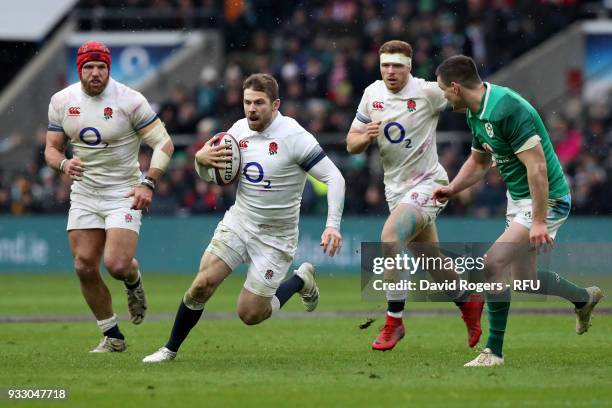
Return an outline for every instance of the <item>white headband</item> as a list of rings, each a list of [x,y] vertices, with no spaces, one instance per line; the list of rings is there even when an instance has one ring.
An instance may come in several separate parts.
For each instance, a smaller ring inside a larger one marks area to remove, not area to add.
[[[380,56],[380,64],[386,63],[390,63],[399,64],[405,65],[410,68],[411,66],[411,58],[400,53],[382,53]]]

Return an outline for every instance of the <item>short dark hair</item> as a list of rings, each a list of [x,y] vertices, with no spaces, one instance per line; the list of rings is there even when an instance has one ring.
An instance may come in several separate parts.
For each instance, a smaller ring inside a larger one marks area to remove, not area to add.
[[[249,76],[243,83],[243,91],[247,89],[251,89],[257,91],[263,92],[269,97],[272,102],[279,99],[279,87],[277,82],[275,78],[269,74],[257,73]]]
[[[384,43],[379,49],[379,55],[385,53],[392,54],[399,53],[404,55],[412,59],[412,54],[413,50],[410,44],[406,42],[398,40],[392,40]]]
[[[480,77],[474,60],[468,56],[462,55],[457,55],[448,58],[441,63],[437,68],[435,72],[436,76],[439,76],[442,81],[445,85],[450,85],[451,82],[455,82],[468,88],[473,88],[482,83],[482,79]]]

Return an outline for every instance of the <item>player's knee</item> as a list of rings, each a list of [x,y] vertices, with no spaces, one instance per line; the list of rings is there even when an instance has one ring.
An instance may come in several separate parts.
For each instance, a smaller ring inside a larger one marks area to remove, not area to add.
[[[255,325],[260,323],[265,320],[268,316],[262,315],[259,311],[240,309],[238,311],[239,318],[247,325]]]
[[[409,241],[423,228],[423,216],[417,211],[413,209],[408,209],[401,213],[396,214],[388,219],[383,228],[381,235],[381,242],[404,242]]]
[[[486,279],[489,280],[496,279],[500,279],[504,276],[504,272],[507,268],[507,264],[504,260],[489,256],[485,258],[483,271]]]
[[[105,266],[108,272],[116,279],[122,280],[128,277],[131,269],[132,263],[132,259],[127,259],[129,260],[123,259],[118,258],[116,259],[104,259]]]
[[[212,283],[206,276],[202,276],[197,278],[192,284],[189,290],[190,296],[195,300],[202,303],[206,302],[212,295],[214,292],[215,288]]]
[[[74,265],[75,271],[80,280],[84,282],[91,280],[95,280],[99,279],[99,274],[98,267],[96,263],[84,258],[77,256],[75,258]]]
[[[381,242],[395,242],[399,241],[399,238],[397,233],[394,227],[390,226],[385,226],[382,231],[381,236]]]

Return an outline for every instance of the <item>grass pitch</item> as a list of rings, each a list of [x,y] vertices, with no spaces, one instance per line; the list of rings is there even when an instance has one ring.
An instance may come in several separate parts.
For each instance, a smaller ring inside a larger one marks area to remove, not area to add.
[[[406,318],[406,336],[393,352],[373,352],[369,346],[383,320],[384,304],[360,302],[358,278],[350,277],[325,277],[320,280],[322,295],[320,311],[326,318],[294,319],[274,318],[257,326],[248,327],[232,316],[243,277],[229,278],[208,305],[206,312],[229,318],[216,320],[202,320],[192,332],[174,363],[147,366],[139,360],[164,344],[173,322],[163,317],[175,312],[182,295],[193,277],[182,275],[145,275],[145,285],[149,298],[151,318],[138,327],[122,320],[121,328],[128,340],[128,353],[94,356],[87,352],[99,342],[100,334],[93,320],[87,322],[0,323],[0,388],[66,388],[69,394],[67,401],[53,402],[54,406],[166,407],[170,405],[213,407],[367,407],[390,406],[439,407],[558,407],[562,406],[595,407],[612,407],[612,315],[596,314],[593,328],[581,337],[574,333],[574,322],[570,307],[563,302],[540,302],[521,305],[513,304],[512,309],[559,307],[569,313],[550,315],[511,315],[507,331],[505,367],[489,369],[469,369],[461,367],[477,353],[467,348],[465,328],[450,304],[408,304],[411,310],[431,309],[448,311],[449,315],[434,316],[422,315]],[[1,275],[0,280],[0,316],[63,316],[67,319],[89,315],[74,275]],[[113,294],[116,312],[125,314],[126,302],[121,283],[107,280]],[[11,401],[0,395],[0,406],[40,406],[47,403],[32,401]],[[366,330],[357,328],[368,317],[378,317],[377,321]],[[302,308],[298,299],[292,299],[285,309],[297,312]],[[339,317],[333,317],[332,311],[340,311]]]

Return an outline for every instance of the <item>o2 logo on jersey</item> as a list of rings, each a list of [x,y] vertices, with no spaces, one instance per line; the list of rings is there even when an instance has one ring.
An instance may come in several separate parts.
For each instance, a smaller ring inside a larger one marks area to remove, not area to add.
[[[255,184],[258,184],[263,181],[265,189],[271,189],[271,180],[264,180],[264,170],[262,166],[257,162],[249,162],[245,164],[243,170],[243,174],[248,182]],[[249,174],[249,169],[253,169],[256,171],[256,175]]]
[[[412,147],[411,143],[411,139],[405,138],[406,132],[404,128],[400,123],[396,122],[391,122],[384,126],[384,134],[388,141],[393,144],[398,144],[405,141],[405,148],[410,148]],[[397,133],[398,130],[400,135],[395,137],[391,135],[391,130],[397,128],[397,131],[392,133]]]
[[[92,127],[87,127],[80,130],[79,137],[82,142],[89,146],[97,146],[102,143],[105,145],[102,147],[108,147],[108,142],[102,142],[102,138],[100,132],[96,128]]]

